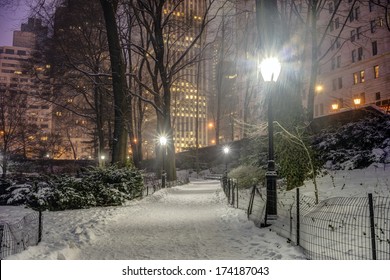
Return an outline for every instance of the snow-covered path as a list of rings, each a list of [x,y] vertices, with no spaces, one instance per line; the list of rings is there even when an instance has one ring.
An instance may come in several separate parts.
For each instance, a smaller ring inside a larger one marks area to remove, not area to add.
[[[91,260],[106,259],[114,260],[135,259],[273,259],[305,259],[299,248],[289,245],[286,240],[265,228],[261,229],[254,226],[252,222],[247,220],[245,212],[228,206],[218,181],[196,181],[186,185],[162,190],[140,201],[129,203],[126,207],[104,208],[58,212],[50,212],[46,214],[47,225],[42,243],[10,258],[11,259],[87,259]]]

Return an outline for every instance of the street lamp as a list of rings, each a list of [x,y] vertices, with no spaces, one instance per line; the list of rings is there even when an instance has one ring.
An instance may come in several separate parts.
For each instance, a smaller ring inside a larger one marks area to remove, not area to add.
[[[224,146],[223,149],[225,164],[225,168],[222,179],[224,189],[226,186],[228,177],[227,168],[227,161],[228,155],[230,151],[230,150],[229,146]]]
[[[331,109],[335,111],[338,110],[339,106],[339,104],[338,103],[334,103],[330,106],[333,108]]]
[[[275,220],[277,213],[277,201],[276,184],[277,174],[275,168],[274,154],[273,131],[273,123],[272,100],[272,92],[268,92],[268,138],[269,142],[268,155],[268,163],[266,175],[267,198],[266,209],[266,220],[270,218]],[[267,58],[262,61],[260,65],[260,69],[264,82],[270,85],[272,90],[274,89],[274,85],[278,78],[281,70],[281,65],[277,58]]]
[[[100,157],[101,161],[101,166],[104,167],[105,167],[105,155],[101,155]]]
[[[162,152],[162,172],[161,176],[162,180],[162,188],[165,188],[166,180],[165,163],[165,158],[167,151],[166,147],[167,145],[167,141],[168,141],[167,137],[163,136],[160,136],[159,139],[160,144]]]
[[[230,151],[230,148],[228,146],[224,146],[223,149],[223,151],[225,155],[225,173],[227,177],[227,161],[228,155]]]
[[[361,104],[361,98],[357,97],[355,98],[353,99],[355,100],[353,100],[356,107]]]

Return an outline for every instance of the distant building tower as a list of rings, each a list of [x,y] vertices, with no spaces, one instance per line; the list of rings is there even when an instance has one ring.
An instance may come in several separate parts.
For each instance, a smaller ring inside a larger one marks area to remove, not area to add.
[[[175,151],[179,152],[196,148],[196,146],[203,147],[208,145],[207,123],[206,88],[206,83],[205,62],[199,57],[200,62],[187,66],[176,75],[177,77],[171,87],[172,97],[172,123],[174,130],[173,135],[175,146]],[[186,49],[200,31],[201,26],[206,7],[206,3],[202,1],[183,1],[183,3],[176,8],[173,14],[179,20],[186,22],[191,21],[191,27],[186,34],[176,34],[178,40],[172,40],[172,48],[178,50],[176,55],[180,56],[180,49]],[[198,56],[205,44],[204,35],[196,45],[192,47],[187,56],[192,58]],[[169,13],[171,9],[176,6],[167,1],[165,13]]]
[[[30,48],[32,49],[36,48],[36,44],[40,45],[48,35],[48,30],[47,26],[42,26],[42,19],[33,18],[29,18],[27,23],[22,23],[20,31],[14,31],[13,38],[13,46],[20,47]]]
[[[30,65],[29,60],[31,57],[36,40],[38,34],[43,36],[47,30],[42,26],[40,22],[33,19],[29,19],[29,23],[24,25],[24,31],[14,31],[14,46],[0,46],[0,88],[1,100],[0,105],[3,111],[13,115],[6,118],[1,124],[1,133],[11,133],[16,130],[18,132],[12,136],[18,138],[17,143],[12,143],[9,152],[31,158],[40,158],[50,156],[54,156],[53,149],[49,144],[52,131],[52,105],[40,97],[45,96],[50,96],[50,85],[38,83],[36,77],[32,77],[29,73],[28,67],[32,67],[40,79],[46,79],[45,74],[46,66]],[[14,122],[19,119],[18,123]]]

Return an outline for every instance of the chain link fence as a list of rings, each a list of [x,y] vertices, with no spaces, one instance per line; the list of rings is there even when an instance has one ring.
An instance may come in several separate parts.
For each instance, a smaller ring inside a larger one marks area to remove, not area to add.
[[[299,188],[278,198],[278,219],[273,222],[272,229],[282,236],[287,238],[304,249],[305,253],[310,259],[327,260],[390,260],[390,197],[373,197],[371,193],[364,197],[335,197],[327,199],[316,204],[313,198],[305,196],[299,194]]]
[[[302,247],[308,259],[327,260],[390,260],[390,197],[373,197],[371,193],[366,197],[336,197],[327,199],[316,204],[314,198],[300,195],[299,188],[294,191],[284,192],[279,191],[277,199],[277,219],[271,221],[271,229],[291,242]],[[240,189],[238,182],[224,177],[221,182],[224,191],[228,199],[229,204],[237,208],[246,210],[249,218],[259,227],[267,225],[266,216],[266,189],[254,186],[250,189]]]
[[[14,223],[10,223],[0,222],[0,259],[4,259],[8,256],[21,252],[26,249],[30,246],[37,245],[41,241],[42,235],[42,212],[35,212],[25,216],[18,222]]]

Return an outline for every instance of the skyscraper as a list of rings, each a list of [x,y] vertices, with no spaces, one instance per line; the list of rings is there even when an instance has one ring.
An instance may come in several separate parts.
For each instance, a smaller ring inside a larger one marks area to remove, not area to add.
[[[52,105],[39,98],[39,96],[47,96],[51,94],[50,87],[44,84],[39,84],[38,79],[46,80],[45,71],[46,66],[39,66],[31,64],[30,60],[35,47],[39,40],[43,38],[47,33],[47,29],[41,25],[41,22],[34,19],[29,19],[27,23],[22,24],[22,31],[14,31],[13,46],[4,46],[0,47],[0,79],[1,109],[3,113],[1,121],[1,135],[10,134],[6,137],[2,137],[2,145],[8,146],[9,152],[27,157],[39,158],[49,155],[53,149],[48,145],[52,127]],[[36,76],[32,76],[27,72],[35,71]],[[11,139],[12,143],[5,143]]]

